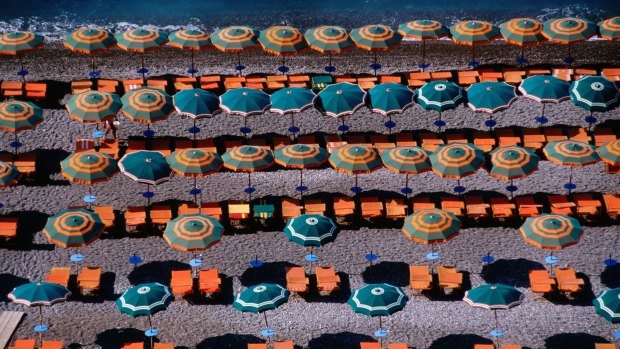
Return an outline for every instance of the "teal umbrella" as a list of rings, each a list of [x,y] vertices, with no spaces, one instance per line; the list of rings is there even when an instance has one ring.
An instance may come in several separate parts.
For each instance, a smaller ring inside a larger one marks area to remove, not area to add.
[[[21,175],[21,174],[15,165],[2,161],[0,161],[0,187],[9,186],[17,183]]]
[[[354,312],[366,315],[372,317],[379,317],[379,327],[382,327],[381,317],[390,315],[403,309],[408,301],[408,296],[398,287],[384,283],[379,284],[368,284],[361,288],[353,291],[347,302]]]
[[[519,86],[519,91],[526,97],[541,103],[542,109],[541,116],[537,118],[537,121],[542,124],[547,122],[548,120],[545,116],[545,103],[558,103],[562,101],[570,99],[569,92],[570,84],[563,80],[553,76],[543,75],[537,75],[524,79]]]
[[[328,86],[318,93],[314,100],[315,107],[327,115],[336,118],[342,118],[342,126],[338,129],[344,132],[344,131],[348,130],[343,117],[347,115],[351,115],[364,106],[365,102],[366,93],[359,85],[346,82],[333,84]]]
[[[261,90],[243,87],[241,88],[229,90],[220,96],[220,102],[221,108],[231,115],[239,115],[244,117],[244,126],[240,131],[245,134],[252,132],[247,126],[247,116],[256,115],[260,115],[267,111],[271,105],[270,96]]]
[[[337,227],[335,223],[330,218],[317,214],[305,214],[289,220],[284,228],[284,232],[290,241],[294,242],[302,246],[319,247],[328,242],[333,240]]]
[[[416,92],[417,102],[426,110],[434,110],[439,112],[439,118],[434,123],[439,129],[446,124],[441,118],[444,111],[456,108],[463,100],[463,89],[455,83],[441,80],[426,83],[419,89]]]
[[[288,301],[290,292],[281,286],[276,284],[263,283],[258,285],[252,286],[237,294],[232,307],[242,312],[263,313],[265,324],[268,327],[266,311],[275,309],[282,304]]]
[[[193,126],[189,131],[194,135],[194,139],[196,139],[196,134],[201,130],[196,127],[196,120],[199,118],[210,118],[222,112],[219,101],[219,99],[214,93],[200,89],[181,90],[173,96],[173,102],[175,109],[180,115],[187,116],[193,119]]]
[[[407,86],[401,84],[391,83],[383,83],[376,86],[369,90],[370,103],[372,107],[372,111],[384,115],[389,115],[402,112],[414,104],[413,100],[414,92],[410,90]]]
[[[150,206],[150,199],[155,195],[150,190],[150,186],[160,184],[169,180],[172,174],[170,166],[162,152],[141,150],[139,151],[127,154],[119,161],[118,166],[121,172],[133,180],[147,185],[147,191],[142,194],[146,199]]]
[[[573,82],[570,87],[570,96],[574,104],[590,112],[606,112],[618,106],[619,98],[618,88],[613,82],[602,76],[586,76]]]
[[[598,297],[593,300],[593,304],[595,308],[596,313],[603,317],[608,321],[612,323],[620,323],[620,288],[615,288],[608,290],[604,291],[599,294]]]
[[[313,101],[316,96],[311,90],[305,88],[295,87],[290,87],[288,88],[284,88],[277,91],[271,95],[271,106],[270,111],[282,115],[290,114],[291,118],[291,124],[289,131],[293,133],[298,133],[299,129],[294,126],[294,114],[312,107],[313,105]]]
[[[152,320],[151,317],[158,312],[166,309],[173,299],[173,295],[168,287],[159,283],[144,283],[132,287],[126,290],[116,301],[117,307],[121,313],[125,313],[132,317],[148,316],[149,326],[149,330],[153,330]]]
[[[496,121],[492,119],[492,115],[496,112],[506,109],[515,101],[517,100],[516,89],[515,87],[504,82],[482,82],[471,85],[467,91],[468,105],[474,112],[484,112],[489,114],[489,119],[484,124],[490,128],[496,125]]]

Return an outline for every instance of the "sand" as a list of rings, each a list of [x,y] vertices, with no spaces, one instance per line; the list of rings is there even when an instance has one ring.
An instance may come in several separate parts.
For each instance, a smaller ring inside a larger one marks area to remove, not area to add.
[[[518,287],[527,297],[522,305],[499,314],[505,342],[520,343],[531,348],[588,348],[594,342],[608,339],[614,327],[596,314],[590,304],[595,294],[605,289],[620,286],[620,268],[605,269],[602,260],[620,246],[620,236],[617,222],[585,223],[585,233],[579,244],[557,253],[561,265],[572,265],[587,281],[584,294],[577,299],[534,300],[527,279],[527,270],[543,267],[547,252],[524,243],[517,229],[519,222],[466,222],[459,237],[440,247],[441,263],[457,265],[473,288],[487,282],[501,282]],[[354,314],[346,303],[350,290],[371,282],[388,282],[407,289],[407,263],[425,264],[429,248],[406,240],[397,223],[343,225],[335,241],[319,249],[320,265],[333,265],[344,280],[342,293],[334,297],[294,298],[267,316],[279,339],[291,339],[302,348],[358,348],[358,341],[372,340],[377,320]],[[220,244],[200,254],[208,267],[216,267],[223,274],[224,296],[208,301],[198,299],[176,302],[154,317],[162,341],[189,348],[246,348],[246,343],[259,341],[264,324],[258,314],[242,314],[231,307],[232,295],[257,282],[284,282],[284,266],[304,264],[305,249],[286,240],[279,222],[270,228],[255,226],[242,230],[228,229]],[[79,297],[43,310],[51,327],[45,338],[63,340],[66,346],[117,348],[124,342],[143,338],[142,331],[148,326],[145,318],[133,319],[117,311],[114,301],[129,286],[146,281],[169,283],[170,270],[186,268],[190,254],[171,249],[158,234],[131,236],[122,233],[104,237],[82,251],[88,265],[102,266],[104,272],[102,296],[91,300]],[[13,287],[28,280],[40,280],[52,266],[68,266],[71,251],[49,244],[40,232],[48,215],[80,203],[87,187],[67,182],[60,174],[58,163],[73,150],[73,139],[90,134],[94,126],[81,124],[67,117],[65,109],[51,108],[44,111],[45,121],[34,130],[20,134],[25,151],[36,150],[40,159],[38,180],[1,190],[2,214],[15,214],[21,217],[20,244],[3,248],[0,254],[0,297],[4,297]],[[416,348],[471,348],[474,342],[489,341],[493,317],[490,311],[472,308],[462,301],[462,292],[449,296],[438,294],[412,298],[404,310],[384,320],[384,328],[391,330],[387,342],[405,341]],[[87,61],[56,47],[49,47],[29,56],[28,65],[33,77],[64,82],[83,77]],[[93,188],[99,203],[123,211],[127,206],[145,204],[140,192],[145,188],[120,174]],[[518,183],[520,193],[565,193],[561,186],[568,178],[568,169],[543,160],[538,171]],[[244,199],[245,175],[222,171],[199,181],[206,201]],[[303,177],[313,195],[348,194],[354,178],[329,168],[307,171]],[[258,196],[293,196],[299,172],[279,169],[253,175]],[[617,176],[605,174],[602,163],[574,170],[573,176],[579,192],[620,193]],[[466,48],[443,42],[429,45],[429,59],[437,70],[462,67],[469,58]],[[508,110],[497,114],[498,126],[534,127],[539,105],[522,97]],[[182,74],[190,56],[168,47],[148,58],[154,74]],[[360,187],[382,194],[399,191],[405,179],[384,169],[360,177]],[[118,50],[102,55],[104,78],[135,77],[132,66],[139,61]],[[199,121],[202,137],[237,135],[243,119],[223,114],[212,119]],[[415,106],[404,114],[395,116],[396,131],[429,129],[436,114]],[[295,118],[304,133],[334,133],[339,122],[310,109]],[[610,60],[619,51],[610,43],[593,42],[580,45],[575,54],[583,64]],[[418,54],[417,44],[406,44],[392,53],[382,55],[386,72],[406,71]],[[155,187],[156,201],[189,200],[190,180],[175,176],[171,181]],[[410,178],[415,195],[422,193],[451,192],[455,182],[428,173]],[[567,101],[546,109],[554,124],[584,126],[584,112]],[[464,107],[444,114],[449,128],[483,129],[486,115],[476,114]],[[491,177],[483,170],[461,182],[469,190],[505,194],[506,182]],[[248,119],[256,134],[285,133],[290,120],[269,113]],[[383,118],[364,109],[346,120],[354,131],[384,132]],[[152,125],[158,136],[187,137],[191,121],[174,114],[168,120]],[[372,56],[355,50],[335,59],[340,72],[363,72]],[[501,44],[492,44],[479,52],[486,63],[508,64],[518,51]],[[312,53],[289,59],[292,72],[320,72],[327,59]],[[251,72],[272,72],[280,60],[257,51],[243,57]],[[213,73],[232,73],[233,57],[210,51],[200,58]],[[34,337],[35,310],[8,303],[0,303],[0,310],[22,310],[29,314],[18,330],[15,338]],[[549,44],[535,50],[529,59],[535,63],[560,61],[564,48]],[[144,127],[121,117],[121,137],[140,134]],[[620,111],[616,110],[599,116],[604,125],[619,130]],[[3,58],[0,79],[12,78],[12,61]],[[380,255],[379,263],[370,268],[363,256],[371,250]],[[127,260],[134,252],[143,257],[145,262],[134,270]],[[481,257],[490,252],[498,260],[483,271]],[[257,256],[267,264],[261,269],[250,269],[249,260]],[[9,134],[0,145],[0,150],[8,150]],[[451,57],[439,59],[449,46]]]

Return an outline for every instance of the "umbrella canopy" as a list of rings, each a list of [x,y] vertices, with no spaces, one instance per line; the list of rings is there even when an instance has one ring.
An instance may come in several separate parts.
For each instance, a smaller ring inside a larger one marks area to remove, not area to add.
[[[449,29],[439,22],[432,20],[416,20],[404,23],[399,25],[398,32],[405,37],[413,38],[419,40],[428,40],[437,39],[450,36],[450,32]]]
[[[143,87],[131,90],[123,95],[121,99],[123,105],[121,110],[125,116],[134,121],[145,123],[153,123],[167,118],[174,110],[172,97],[165,92],[159,89],[147,87]]]
[[[607,143],[599,147],[597,150],[601,160],[608,164],[613,165],[611,166],[616,166],[620,165],[620,140],[616,140]]]
[[[574,104],[590,112],[606,112],[616,107],[619,102],[619,93],[618,88],[613,82],[602,76],[586,76],[576,81],[572,82],[570,89],[570,95]]]
[[[224,163],[224,167],[233,171],[240,172],[253,172],[266,169],[272,166],[274,162],[274,159],[272,151],[263,147],[255,146],[247,146],[243,146],[235,147],[227,151],[222,157]]]
[[[433,172],[444,178],[455,178],[459,179],[475,173],[485,163],[483,151],[471,143],[450,143],[438,147],[430,156]]]
[[[277,284],[268,284],[265,283],[249,287],[235,296],[233,307],[238,310],[244,312],[260,313],[269,310],[273,310],[283,303],[287,302],[290,294],[288,290]]]
[[[354,291],[347,302],[351,307],[354,312],[373,317],[378,316],[388,316],[403,309],[408,301],[408,296],[398,287],[385,283],[380,284],[368,284],[361,288]]]
[[[73,95],[70,100],[65,106],[69,113],[70,117],[80,122],[85,123],[89,122],[96,123],[100,123],[105,120],[114,118],[122,106],[121,100],[118,95],[109,93],[104,91],[95,91],[89,90],[87,91]]]
[[[543,35],[548,39],[553,42],[565,44],[569,44],[586,40],[595,35],[596,35],[596,25],[588,20],[580,18],[557,18],[545,21],[543,25]]]
[[[15,165],[2,161],[0,161],[0,187],[9,186],[17,183],[21,175],[21,174]]]
[[[553,76],[545,75],[537,75],[526,78],[522,81],[519,87],[519,91],[526,97],[541,103],[558,103],[562,101],[570,99],[569,90],[571,85],[566,81]]]
[[[193,119],[211,117],[216,115],[222,112],[219,101],[219,99],[214,93],[200,89],[190,89],[186,90],[183,90],[177,93],[173,97],[173,103],[176,111],[181,115],[187,116]]]
[[[290,168],[303,169],[319,167],[327,161],[329,157],[329,153],[325,149],[315,145],[297,144],[287,145],[277,148],[274,153],[276,163],[286,168]]]
[[[329,161],[332,166],[338,171],[350,174],[360,174],[369,173],[379,169],[382,167],[382,160],[374,147],[363,145],[346,145],[337,148],[330,154]]]
[[[528,217],[520,228],[521,233],[526,242],[540,248],[558,250],[576,244],[584,232],[578,220],[569,216],[558,214],[549,214],[545,213],[532,217]]]
[[[62,175],[73,182],[91,185],[98,182],[106,181],[119,171],[116,162],[112,157],[104,153],[93,150],[81,152],[72,154],[60,162]]]
[[[359,85],[346,82],[329,85],[318,93],[314,101],[327,115],[337,118],[354,113],[365,105],[365,101],[366,93]]]
[[[146,316],[151,316],[158,312],[158,311],[165,310],[174,298],[168,287],[159,283],[144,283],[132,287],[128,289],[116,300],[116,304],[120,312],[130,315],[131,317]]]
[[[42,113],[42,109],[31,102],[26,102],[14,100],[10,100],[12,101],[0,102],[0,130],[16,133],[18,132],[35,128],[35,126],[43,121]]]
[[[170,45],[177,48],[185,50],[191,50],[195,51],[204,50],[213,47],[209,34],[201,30],[195,29],[189,29],[185,30],[179,30],[172,33],[168,37]]]
[[[414,98],[414,92],[404,85],[395,83],[382,83],[369,90],[370,103],[372,107],[372,111],[386,116],[397,113],[401,113],[408,108],[414,105],[413,96]]]
[[[490,152],[492,167],[490,171],[491,176],[506,180],[511,180],[526,177],[538,169],[539,158],[533,150],[517,146],[505,146],[494,149],[491,153]]]
[[[267,111],[271,105],[270,96],[261,90],[243,87],[241,88],[229,90],[220,96],[220,104],[222,109],[232,115],[248,116],[253,115],[260,115]]]
[[[489,113],[494,113],[508,108],[513,102],[517,100],[516,89],[515,87],[504,82],[479,82],[471,85],[467,91],[468,105],[472,110]]]
[[[230,26],[225,28],[217,30],[211,34],[211,41],[216,48],[224,52],[239,52],[251,49],[259,48],[258,38],[259,32],[251,27],[243,26]]]
[[[165,45],[168,41],[167,35],[161,31],[149,29],[139,28],[140,29],[129,30],[120,34],[116,34],[116,38],[118,47],[126,51],[137,52],[142,53],[158,49]]]
[[[501,284],[489,284],[485,285],[482,285],[470,290],[466,291],[463,300],[471,306],[491,310],[497,310],[501,309],[506,310],[521,304],[524,299],[524,294],[519,291],[514,287]]]
[[[64,46],[72,51],[90,55],[101,52],[104,52],[117,45],[117,42],[113,34],[105,29],[99,28],[81,28],[75,31],[74,31],[65,37]]]
[[[163,237],[170,246],[181,251],[194,251],[207,249],[219,242],[223,233],[224,228],[219,221],[212,217],[201,213],[195,214],[187,214],[179,216],[167,223]]]
[[[351,39],[349,34],[344,28],[337,26],[320,26],[309,29],[305,32],[305,37],[309,47],[321,53],[336,54],[343,52],[354,47],[354,43]]]
[[[402,35],[394,31],[391,27],[378,24],[370,25],[353,29],[350,34],[351,38],[357,47],[369,51],[386,51],[399,45],[402,39]]]
[[[279,56],[284,56],[295,55],[309,49],[308,45],[302,33],[298,29],[288,26],[272,26],[260,32],[258,40],[264,51]]]
[[[186,177],[200,177],[218,172],[224,163],[217,153],[203,149],[188,148],[175,151],[168,156],[168,161],[171,170],[180,175]]]
[[[27,52],[32,51],[43,46],[44,38],[42,35],[26,31],[17,31],[4,34],[0,36],[0,54],[11,55],[20,55]]]
[[[420,88],[417,91],[417,101],[425,110],[434,110],[440,112],[442,112],[446,110],[455,109],[458,104],[463,100],[463,92],[462,88],[453,82],[443,81],[434,81],[426,83]]]
[[[620,323],[620,288],[615,288],[613,289],[607,290],[600,293],[597,298],[593,299],[593,304],[595,308],[596,313],[612,323]]]
[[[40,281],[42,282],[33,282],[21,285],[13,289],[7,296],[13,303],[22,304],[28,306],[50,306],[56,303],[63,302],[71,295],[71,292],[65,287],[61,285],[53,283]]]
[[[270,111],[283,115],[300,112],[313,106],[313,101],[316,96],[311,90],[299,87],[290,87],[286,88],[282,88],[271,95],[271,106]]]
[[[330,218],[317,214],[306,214],[290,219],[285,226],[284,231],[289,240],[303,246],[319,247],[333,240],[337,227],[335,223]]]
[[[404,147],[396,147],[383,150],[380,155],[384,166],[395,173],[404,174],[417,174],[433,170],[432,167],[429,156],[429,152],[422,148],[414,146],[408,146]]]
[[[171,175],[171,168],[162,152],[141,150],[136,152],[125,154],[118,164],[121,172],[136,182],[151,185],[156,185],[168,181]]]
[[[620,16],[610,18],[602,21],[598,23],[599,31],[601,38],[608,40],[620,40]]]
[[[81,247],[89,245],[99,237],[105,228],[104,224],[97,213],[84,209],[72,209],[70,210],[64,210],[48,218],[46,225],[42,231],[49,241],[65,248],[74,247]]]
[[[451,27],[450,30],[453,41],[458,44],[473,46],[475,45],[486,44],[500,37],[500,32],[499,28],[485,21],[480,21],[475,20],[471,21],[463,21]]]
[[[584,166],[597,163],[600,159],[595,147],[587,143],[570,140],[556,140],[548,143],[543,149],[543,151],[548,160],[560,165],[569,166]]]
[[[460,228],[461,222],[453,213],[437,209],[425,209],[419,210],[408,216],[405,219],[402,231],[407,237],[413,241],[425,244],[432,244],[443,243],[457,236]]]
[[[543,26],[541,22],[537,20],[529,18],[515,18],[501,24],[500,27],[500,32],[506,42],[520,46],[528,46],[539,45],[546,40],[542,32]]]

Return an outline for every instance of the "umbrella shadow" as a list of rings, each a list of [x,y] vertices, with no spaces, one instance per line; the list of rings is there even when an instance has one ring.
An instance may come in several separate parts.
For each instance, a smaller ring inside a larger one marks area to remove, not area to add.
[[[516,287],[529,287],[529,270],[543,270],[546,268],[541,263],[521,258],[517,259],[500,259],[484,266],[481,275],[484,280],[488,283],[500,283]]]
[[[226,334],[224,335],[207,338],[200,342],[196,347],[196,349],[220,349],[218,348],[227,349],[246,349],[248,343],[264,343],[264,340],[256,336],[247,334]]]
[[[609,288],[616,288],[620,287],[620,264],[613,265],[615,266],[606,267],[604,271],[600,275],[601,283]]]
[[[156,282],[166,285],[170,285],[171,275],[171,271],[176,270],[186,270],[190,267],[185,263],[178,262],[178,261],[169,260],[167,261],[154,261],[143,264],[133,269],[128,275],[128,279],[132,285],[143,283]]]
[[[545,339],[545,347],[548,349],[556,349],[579,348],[594,348],[595,343],[608,343],[608,340],[603,337],[599,336],[592,335],[587,333],[579,332],[581,333],[562,333],[553,335]]]
[[[114,285],[116,277],[116,273],[107,271],[102,273],[100,283],[101,287],[99,292],[96,296],[86,295],[87,296],[82,295],[78,292],[72,294],[80,301],[84,303],[102,303],[105,301],[114,301],[121,295],[114,292]]]
[[[325,303],[346,303],[349,298],[351,294],[350,281],[349,277],[346,273],[342,272],[335,273],[340,277],[340,282],[338,291],[335,291],[328,295],[321,295],[318,291],[316,277],[316,275],[309,275],[310,283],[310,291],[306,294],[300,294],[300,297],[304,299],[306,302]]]
[[[584,280],[584,286],[583,284],[581,292],[571,295],[571,297],[567,297],[561,294],[556,294],[552,296],[549,300],[555,304],[562,305],[567,305],[588,307],[592,306],[592,302],[596,297],[592,290],[592,285],[589,277],[585,274],[580,272],[576,272],[576,277]]]
[[[142,342],[146,339],[143,331],[133,328],[126,328],[116,327],[118,328],[109,329],[102,332],[96,335],[95,344],[99,346],[103,349],[114,348],[114,349],[121,348],[125,343],[138,342]]]
[[[409,265],[403,262],[384,261],[368,266],[362,273],[362,277],[365,283],[369,284],[382,283],[387,283],[395,286],[404,287],[409,286]]]
[[[210,297],[206,297],[202,294],[195,294],[189,298],[193,304],[200,305],[209,305],[214,304],[227,305],[231,305],[234,301],[233,277],[220,273],[219,276],[221,280],[220,291]]]
[[[64,105],[61,105],[61,101],[67,94],[71,94],[71,84],[68,82],[53,80],[41,80],[36,82],[39,82],[47,84],[46,97],[40,104],[40,107],[44,108],[53,109],[64,109]]]
[[[0,276],[0,301],[9,301],[7,295],[16,287],[30,282],[28,279],[17,276],[7,273],[2,273]]]
[[[34,244],[33,241],[35,234],[43,230],[49,216],[44,213],[36,211],[17,211],[9,213],[10,216],[18,218],[18,225],[16,243],[9,247],[14,250],[32,251],[33,250],[45,250],[50,251],[54,250],[55,246],[56,245],[48,243],[42,244]]]
[[[475,334],[453,334],[443,337],[439,338],[432,342],[429,349],[468,349],[473,348],[475,344],[493,344],[492,340]]]
[[[308,349],[358,349],[360,346],[359,342],[376,342],[376,339],[370,336],[362,334],[350,332],[341,332],[337,333],[329,333],[323,334],[316,338],[311,339],[308,343]]]
[[[463,270],[459,270],[458,272],[462,273],[463,276],[461,288],[459,289],[446,290],[439,287],[439,282],[437,273],[432,275],[433,281],[433,289],[423,294],[431,301],[457,301],[459,302],[463,300],[464,294],[467,290],[471,289],[471,283],[470,272]]]
[[[261,283],[274,283],[286,286],[286,267],[293,267],[298,265],[287,262],[264,262],[261,267],[249,268],[244,271],[239,278],[242,285],[247,287]]]
[[[66,186],[71,185],[69,181],[65,179],[54,180],[50,178],[50,176],[61,172],[60,162],[70,155],[70,153],[62,149],[36,149],[36,168],[35,181],[31,184],[34,186],[57,185],[55,186]]]

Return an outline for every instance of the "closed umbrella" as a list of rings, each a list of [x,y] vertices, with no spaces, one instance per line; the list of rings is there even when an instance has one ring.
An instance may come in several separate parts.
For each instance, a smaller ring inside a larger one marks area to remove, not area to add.
[[[475,50],[476,46],[490,43],[492,41],[501,37],[499,28],[488,22],[475,20],[463,21],[449,28],[454,42],[458,44],[471,46],[472,50],[472,59],[467,65],[474,68],[480,64],[476,59],[476,52]]]
[[[450,36],[450,32],[449,29],[439,22],[432,20],[416,20],[400,24],[398,32],[405,37],[412,38],[422,41],[422,58],[421,63],[417,65],[423,71],[431,65],[426,63],[426,40],[436,40],[441,38]]]
[[[171,46],[184,50],[189,50],[191,53],[191,67],[187,72],[193,76],[198,72],[195,68],[195,52],[208,49],[213,47],[209,34],[199,29],[187,29],[185,30],[179,30],[170,34],[169,38],[169,42]]]
[[[205,149],[188,148],[175,151],[168,156],[168,162],[172,171],[184,177],[193,177],[194,183],[194,188],[190,191],[190,195],[193,195],[197,205],[198,203],[198,197],[202,192],[197,186],[197,178],[205,176],[219,171],[223,165],[223,161],[217,153],[209,151]]]
[[[329,64],[325,67],[325,71],[329,73],[333,73],[337,70],[332,64],[332,54],[339,54],[350,49],[355,45],[346,29],[338,26],[324,25],[316,27],[307,30],[304,35],[310,48],[321,53],[329,55]]]
[[[349,126],[345,124],[344,116],[351,115],[364,106],[365,104],[366,93],[359,85],[346,82],[329,85],[318,93],[314,100],[315,107],[327,115],[336,118],[341,118],[343,124],[338,127],[338,131],[345,132],[349,130]]]
[[[480,83],[472,84],[467,91],[468,105],[474,112],[483,112],[489,114],[489,119],[485,121],[485,125],[490,129],[498,123],[493,118],[493,114],[497,112],[508,108],[511,104],[517,100],[516,89],[515,87],[504,82],[482,82]]]
[[[570,87],[570,94],[573,104],[582,108],[591,114],[584,119],[591,126],[598,121],[593,115],[593,112],[606,112],[613,109],[619,105],[620,97],[618,87],[611,81],[604,77],[600,76],[586,76],[573,82]]]
[[[385,124],[386,128],[390,130],[397,125],[392,120],[392,115],[402,113],[407,109],[414,105],[413,96],[414,98],[414,92],[404,85],[393,83],[382,83],[370,89],[368,93],[369,97],[369,101],[373,112],[389,117],[389,120]]]
[[[124,155],[118,163],[119,168],[122,173],[138,183],[146,184],[147,188],[146,192],[141,194],[147,199],[147,204],[150,205],[150,200],[155,194],[149,190],[151,185],[157,185],[166,182],[170,179],[172,173],[170,167],[165,157],[161,152],[142,150]]]
[[[500,24],[500,32],[506,42],[515,45],[520,46],[521,50],[521,55],[516,60],[519,65],[527,64],[528,60],[524,58],[524,48],[528,46],[536,46],[547,40],[542,32],[543,26],[541,22],[535,19],[527,18],[515,18]]]
[[[247,127],[247,117],[253,115],[260,115],[267,111],[271,105],[271,100],[269,95],[262,91],[257,89],[243,87],[241,88],[229,90],[220,96],[220,104],[222,109],[231,115],[238,115],[244,117],[244,127],[240,128],[240,132],[246,135],[252,132],[251,128]]]
[[[492,167],[490,171],[490,175],[497,178],[510,181],[510,185],[505,188],[512,194],[518,189],[513,182],[516,179],[525,178],[538,169],[539,156],[530,149],[517,146],[506,146],[494,149],[490,154]]]
[[[362,188],[358,186],[358,174],[367,174],[379,169],[382,167],[382,163],[381,158],[374,147],[362,145],[346,145],[337,148],[332,152],[329,158],[329,162],[333,166],[335,170],[346,173],[355,175],[355,186],[351,188],[352,192],[357,193],[361,192]]]
[[[164,46],[168,41],[168,36],[164,33],[160,31],[151,29],[140,28],[138,29],[129,30],[116,35],[117,45],[120,49],[130,52],[136,52],[141,54],[141,68],[136,72],[142,75],[145,86],[146,84],[146,74],[150,71],[145,66],[145,52],[157,50]]]
[[[259,46],[258,39],[259,35],[259,31],[247,26],[231,26],[214,31],[212,34],[211,38],[213,45],[222,52],[228,52],[235,53],[237,57],[237,63],[236,69],[240,75],[246,66],[242,65],[241,62],[240,53],[246,51],[258,48]]]
[[[572,64],[576,60],[571,55],[571,44],[584,41],[596,35],[596,25],[587,19],[579,18],[569,17],[567,18],[556,18],[545,21],[543,25],[543,34],[549,41],[567,45],[567,55],[564,59],[565,64]]]
[[[270,111],[281,115],[285,115],[289,114],[291,118],[291,125],[288,130],[290,132],[294,134],[299,133],[300,131],[299,127],[295,126],[294,118],[294,114],[310,108],[313,106],[313,101],[316,96],[311,90],[305,88],[295,87],[289,87],[287,88],[283,88],[275,92],[271,96],[271,104]]]
[[[89,55],[91,59],[91,71],[87,74],[92,78],[96,78],[100,77],[101,71],[96,70],[95,59],[95,54],[107,51],[113,47],[116,46],[117,42],[113,34],[105,29],[94,27],[89,28],[81,28],[74,31],[65,37],[64,46],[73,52]]]
[[[263,147],[253,146],[239,146],[229,150],[221,157],[224,163],[224,167],[235,172],[248,172],[248,187],[243,190],[250,196],[255,190],[251,183],[251,173],[269,168],[273,165],[274,159],[272,151]]]
[[[519,91],[527,98],[540,102],[542,107],[541,115],[535,120],[542,125],[548,122],[548,118],[545,117],[545,103],[558,103],[562,101],[570,99],[569,90],[570,84],[566,81],[553,76],[543,75],[537,75],[524,79],[519,86]]]
[[[278,148],[274,151],[275,162],[286,168],[300,169],[300,185],[295,189],[302,193],[308,189],[307,187],[303,185],[303,169],[320,167],[322,165],[329,159],[329,154],[325,149],[315,145],[297,144],[292,145],[285,145]]]
[[[576,188],[576,185],[572,183],[572,171],[575,166],[580,167],[596,163],[601,159],[596,151],[596,148],[588,143],[570,140],[556,140],[550,142],[543,148],[543,152],[548,160],[560,165],[570,167],[569,178],[569,182],[564,185],[564,188],[570,191]]]
[[[483,151],[471,143],[450,143],[438,147],[430,156],[433,172],[444,178],[453,178],[457,179],[457,186],[453,189],[459,194],[465,191],[465,188],[460,185],[460,179],[473,174],[481,168],[485,161]]]
[[[41,35],[27,31],[17,31],[0,35],[0,54],[7,55],[18,56],[20,67],[20,71],[16,74],[21,77],[23,82],[25,82],[25,76],[30,73],[25,68],[23,61],[23,56],[25,53],[33,51],[43,46],[44,42],[44,37]]]
[[[439,114],[438,120],[434,121],[434,125],[437,126],[439,131],[441,131],[441,127],[445,126],[446,122],[442,120],[442,113],[448,110],[455,109],[463,100],[463,89],[455,83],[441,80],[426,83],[416,91],[417,102],[426,110],[436,110]]]
[[[384,150],[380,153],[384,166],[393,172],[400,174],[406,174],[405,185],[401,190],[401,192],[407,195],[411,194],[413,192],[409,185],[409,174],[418,174],[432,170],[432,167],[429,156],[429,152],[419,147],[411,146],[405,147],[396,147]]]
[[[356,47],[369,51],[374,52],[374,63],[370,65],[370,69],[374,70],[374,74],[377,75],[377,70],[379,70],[383,67],[378,63],[377,56],[377,52],[387,51],[401,44],[402,35],[388,26],[378,24],[374,24],[353,29],[350,34],[351,38],[355,43]]]

